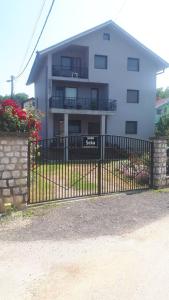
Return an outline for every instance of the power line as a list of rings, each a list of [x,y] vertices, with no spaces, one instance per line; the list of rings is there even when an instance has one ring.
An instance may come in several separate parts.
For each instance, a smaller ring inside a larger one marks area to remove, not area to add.
[[[33,38],[36,31],[37,26],[41,16],[43,10],[46,2],[46,0],[44,0],[41,7],[38,15],[35,22],[32,33],[28,42],[24,57],[23,58],[23,59],[20,66],[19,71],[20,73],[20,69],[21,70],[26,58],[28,52]]]
[[[114,20],[116,20],[118,16],[121,12],[126,4],[127,0],[124,0],[121,6],[117,12],[114,18]]]
[[[27,62],[24,68],[21,73],[20,73],[14,78],[17,79],[23,74],[27,67],[35,51],[41,37],[44,30],[49,17],[53,7],[55,0],[53,0],[48,13],[43,26],[39,36],[36,43],[34,48],[30,56],[30,57]]]

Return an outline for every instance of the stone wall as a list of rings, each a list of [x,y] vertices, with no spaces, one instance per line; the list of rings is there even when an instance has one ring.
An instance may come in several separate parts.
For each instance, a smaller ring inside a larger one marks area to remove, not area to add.
[[[27,199],[28,190],[27,185],[28,159],[28,139],[25,135],[21,134],[16,136],[16,134],[8,133],[9,134],[4,133],[0,133],[0,212],[5,211],[6,207],[10,205],[10,204],[14,207],[21,209],[26,205]]]
[[[167,153],[167,139],[162,137],[157,137],[159,138],[153,138],[152,140],[154,145],[153,164],[153,187],[155,188],[159,188],[166,187],[168,184],[169,186],[169,179],[167,175],[166,174]]]

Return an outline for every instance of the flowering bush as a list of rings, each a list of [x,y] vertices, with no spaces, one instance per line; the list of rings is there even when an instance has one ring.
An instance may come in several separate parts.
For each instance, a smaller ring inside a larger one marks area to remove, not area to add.
[[[28,133],[29,137],[29,139],[33,141],[38,142],[40,139],[39,133],[41,129],[40,117],[40,113],[36,112],[33,110],[29,110],[27,111],[23,109],[12,99],[5,99],[7,100],[3,100],[0,104],[0,131],[12,132],[16,132],[20,133],[21,132]]]

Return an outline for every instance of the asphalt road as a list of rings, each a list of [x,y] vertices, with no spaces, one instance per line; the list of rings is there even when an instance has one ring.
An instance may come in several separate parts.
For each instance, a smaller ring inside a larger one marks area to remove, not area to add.
[[[151,192],[144,193],[132,194],[127,195],[123,194],[65,203],[57,206],[29,210],[26,216],[19,216],[0,223],[0,300],[56,299],[61,300],[143,300],[169,300],[169,193]]]

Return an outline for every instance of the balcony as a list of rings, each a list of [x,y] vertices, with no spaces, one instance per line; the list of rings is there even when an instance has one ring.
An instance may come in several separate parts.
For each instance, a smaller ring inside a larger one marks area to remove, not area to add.
[[[62,65],[53,65],[52,68],[52,76],[66,77],[79,78],[87,79],[88,77],[88,68],[86,67],[79,67],[75,66],[69,67],[71,66],[67,67]]]
[[[117,100],[114,100],[102,99],[98,101],[90,98],[75,98],[55,97],[51,97],[49,100],[49,106],[50,108],[67,109],[87,110],[104,111],[116,111],[117,109]]]

